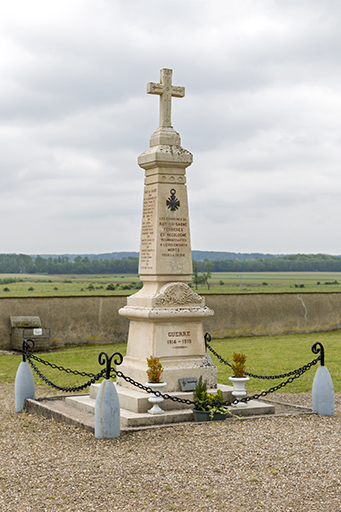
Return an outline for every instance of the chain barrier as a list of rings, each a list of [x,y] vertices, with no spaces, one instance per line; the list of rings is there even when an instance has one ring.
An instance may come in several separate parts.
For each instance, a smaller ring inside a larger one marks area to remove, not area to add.
[[[147,393],[151,393],[158,397],[161,397],[165,399],[170,400],[174,402],[182,403],[190,405],[195,404],[195,401],[187,399],[183,399],[179,397],[172,396],[166,393],[164,393],[164,394],[159,391],[155,391],[150,387],[144,385],[125,375],[120,371],[115,371],[117,370],[112,369],[112,375],[115,376],[122,378],[127,382],[140,389],[147,392]]]
[[[247,402],[251,400],[255,400],[265,396],[282,388],[291,383],[302,375],[307,371],[313,366],[316,365],[319,359],[315,359],[315,360],[302,367],[300,373],[297,373],[286,381],[282,382],[276,386],[272,387],[268,390],[240,399],[236,399],[232,401],[227,400],[223,402],[201,402],[201,405],[222,406],[227,406],[241,402]],[[171,396],[168,394],[164,394],[159,391],[154,391],[149,387],[135,381],[131,378],[126,376],[120,371],[113,370],[112,374],[122,378],[127,382],[138,388],[147,392],[148,393],[152,393],[158,397],[180,403],[184,403],[190,405],[195,405],[196,401],[191,400],[187,399],[182,399],[178,397]]]
[[[275,380],[284,378],[292,376],[299,374],[299,376],[306,371],[305,369],[307,365],[305,365],[297,369],[286,373],[276,375],[272,375],[268,376],[259,375],[249,372],[245,372],[245,375],[249,376],[249,377],[267,380]],[[206,348],[216,356],[223,364],[227,365],[232,368],[231,364],[220,356],[210,345],[211,337],[208,331],[205,335],[205,342]],[[322,343],[317,342],[312,346],[312,350],[316,355],[321,349],[321,355],[309,363],[307,364],[317,364],[317,362],[321,360],[321,365],[324,360],[324,351]],[[319,349],[315,346],[320,346],[321,348]]]
[[[28,351],[29,348],[33,349],[35,341],[28,339],[23,342],[23,347],[22,351],[23,355],[23,361],[27,360],[32,368],[36,373],[45,383],[54,388],[61,391],[68,392],[72,392],[81,391],[85,389],[96,382],[106,373],[106,369],[100,370],[102,371],[96,374],[81,372],[67,368],[62,367],[44,360],[34,355]],[[65,387],[59,386],[55,384],[51,381],[41,372],[33,361],[33,360],[55,369],[71,374],[90,377],[90,380],[83,384],[79,386],[71,387]]]
[[[23,343],[23,361],[27,359],[30,365],[41,379],[49,385],[61,391],[70,392],[81,391],[97,381],[105,375],[108,380],[111,377],[118,377],[123,379],[128,383],[148,393],[167,400],[188,405],[196,405],[196,401],[173,396],[166,393],[162,393],[140,383],[111,367],[111,362],[115,355],[119,359],[114,359],[114,363],[118,365],[122,363],[123,358],[120,353],[114,353],[109,357],[105,352],[101,352],[98,359],[101,365],[106,364],[106,368],[95,374],[77,371],[62,367],[44,360],[34,355],[28,351],[30,342],[34,348],[34,340],[25,340]],[[278,390],[300,377],[320,361],[324,365],[324,349],[322,344],[318,342],[313,345],[312,350],[315,354],[321,352],[320,356],[303,366],[289,373],[276,376],[258,376],[251,373],[247,373],[248,376],[265,379],[275,379],[289,377],[288,379],[269,389],[241,399],[232,401],[227,400],[223,402],[209,402],[210,406],[226,406],[258,399]],[[38,362],[57,370],[76,375],[91,377],[89,381],[79,386],[73,387],[62,387],[55,384],[42,374],[33,361],[33,359]],[[209,333],[205,333],[205,346],[223,363],[231,367],[231,364],[224,360],[209,344],[211,337]],[[201,402],[201,405],[205,406],[208,402]]]

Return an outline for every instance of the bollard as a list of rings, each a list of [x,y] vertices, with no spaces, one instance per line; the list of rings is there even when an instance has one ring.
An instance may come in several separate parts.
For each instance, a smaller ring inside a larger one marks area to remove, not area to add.
[[[335,408],[334,389],[332,379],[328,370],[324,363],[324,349],[321,343],[318,342],[313,345],[312,350],[315,354],[321,351],[321,366],[317,370],[314,377],[312,389],[312,407],[313,411],[321,415],[335,416]]]
[[[98,391],[95,404],[95,437],[99,439],[120,437],[120,407],[118,395],[115,387],[113,383],[109,378],[102,381],[102,382]]]
[[[120,437],[120,407],[118,395],[115,387],[110,378],[111,365],[112,359],[116,365],[122,364],[123,356],[119,353],[113,353],[110,357],[104,352],[100,352],[98,360],[101,365],[106,364],[106,378],[102,382],[96,397],[95,408],[95,437],[99,439],[108,438]]]
[[[35,399],[35,387],[34,378],[30,367],[28,363],[24,359],[20,364],[17,371],[15,379],[15,412],[20,412],[24,409],[25,399],[30,398]]]

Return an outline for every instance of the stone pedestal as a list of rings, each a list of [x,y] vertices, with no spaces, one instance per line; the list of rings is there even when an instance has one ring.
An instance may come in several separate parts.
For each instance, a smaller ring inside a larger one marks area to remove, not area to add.
[[[210,388],[217,388],[217,369],[209,363],[206,357],[202,322],[205,317],[213,315],[213,311],[206,307],[203,298],[198,295],[186,284],[191,280],[192,266],[188,205],[186,181],[186,168],[192,163],[193,155],[181,146],[180,136],[172,127],[170,121],[171,96],[184,96],[184,88],[171,85],[172,70],[161,70],[160,84],[148,84],[147,92],[160,95],[160,126],[151,136],[149,148],[139,156],[138,163],[145,171],[145,179],[141,236],[139,270],[140,278],[144,285],[140,291],[127,299],[127,306],[119,310],[120,314],[130,319],[127,354],[120,369],[124,374],[141,383],[146,382],[147,357],[154,356],[159,357],[164,369],[162,377],[167,384],[167,392],[180,390],[178,378],[203,376]],[[118,384],[127,388],[127,382],[120,378]]]
[[[217,369],[209,363],[206,357],[202,322],[205,317],[213,315],[213,311],[204,306],[204,299],[194,292],[185,283],[166,283],[153,297],[138,297],[139,293],[143,294],[143,290],[135,295],[129,298],[127,306],[118,312],[130,319],[127,353],[120,368],[123,373],[131,377],[138,382],[144,383],[146,379],[147,359],[151,355],[159,357],[164,369],[162,377],[167,384],[167,392],[180,390],[178,379],[182,378],[203,376],[210,388],[215,388],[217,384]],[[129,386],[120,378],[117,383],[124,386]]]

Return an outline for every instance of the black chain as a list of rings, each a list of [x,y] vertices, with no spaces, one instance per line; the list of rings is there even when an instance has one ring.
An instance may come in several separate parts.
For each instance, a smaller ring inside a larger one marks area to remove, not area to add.
[[[268,390],[252,396],[243,398],[239,401],[246,402],[247,402],[253,399],[259,399],[260,397],[264,397],[271,393],[276,391],[284,387],[288,384],[293,382],[296,379],[300,377],[306,372],[313,366],[317,364],[319,362],[320,358],[316,358],[316,359],[305,365],[298,370],[293,376],[288,378],[287,380],[282,382],[276,386],[272,387]]]
[[[190,405],[195,403],[194,401],[187,399],[182,399],[179,397],[171,396],[168,394],[164,394],[159,391],[155,391],[150,387],[144,385],[125,375],[120,371],[115,371],[117,370],[112,369],[112,373],[111,371],[112,376],[122,377],[125,381],[142,390],[147,392],[148,393],[153,393],[155,396],[170,400],[174,402],[182,403]]]
[[[91,374],[92,378],[88,381],[80,386],[70,387],[64,387],[56,385],[45,376],[42,373],[37,367],[32,360],[32,355],[26,352],[26,356],[28,361],[30,365],[40,378],[46,383],[50,386],[61,391],[68,392],[73,392],[80,391],[85,389],[97,381],[105,374],[106,370],[104,369],[97,374]],[[77,372],[76,375],[82,375],[84,372]],[[39,358],[33,357],[40,362],[43,362]],[[70,371],[67,373],[74,373],[74,371]],[[51,367],[56,366],[55,364]],[[84,374],[87,375],[89,374]]]
[[[166,393],[164,394],[140,383],[118,371],[113,368],[107,368],[96,374],[81,372],[75,370],[67,369],[39,358],[28,352],[28,348],[30,340],[26,340],[23,344],[23,359],[28,361],[32,368],[43,381],[56,389],[67,392],[81,391],[97,381],[106,374],[106,378],[110,376],[114,376],[122,378],[130,384],[148,393],[164,399],[179,403],[183,403],[189,405],[196,405],[197,401],[182,398],[170,395]],[[258,399],[278,390],[300,377],[319,361],[322,360],[320,356],[307,364],[291,372],[277,376],[258,376],[251,373],[247,373],[248,376],[265,379],[275,379],[289,377],[288,379],[273,387],[266,391],[243,398],[239,400],[219,402],[201,402],[202,406],[208,405],[215,406],[226,406],[243,402],[247,402],[254,399]],[[62,387],[55,384],[42,374],[35,364],[32,359],[54,369],[77,375],[90,377],[90,380],[82,385],[74,387]],[[231,364],[224,360],[209,344],[211,338],[209,333],[205,333],[205,339],[206,347],[223,363],[231,367]],[[121,358],[120,362],[116,361],[116,365],[122,363],[122,356],[118,354]],[[107,358],[110,366],[111,358],[118,353],[112,355],[110,359]],[[314,353],[318,353],[314,350],[316,343],[313,348]]]
[[[289,377],[287,380],[282,382],[266,391],[259,393],[243,398],[239,400],[219,402],[209,402],[210,406],[228,406],[240,402],[246,402],[258,399],[278,390],[293,382],[293,381],[301,376],[306,372],[313,366],[317,364],[320,358],[316,358],[316,359],[305,365],[299,369],[297,371],[294,375]],[[178,397],[173,397],[168,394],[164,394],[159,391],[154,391],[149,387],[143,385],[135,381],[131,378],[126,376],[120,371],[113,370],[112,373],[117,376],[122,378],[126,381],[142,390],[143,390],[149,393],[152,393],[158,397],[171,400],[177,402],[188,404],[195,404],[197,402],[186,399],[182,399]],[[208,402],[201,402],[201,405],[206,406]]]
[[[75,370],[72,370],[68,368],[65,368],[49,362],[49,361],[44,360],[30,353],[28,355],[27,351],[26,354],[27,358],[30,358],[35,360],[40,363],[53,369],[57,369],[57,370],[71,374],[82,376],[93,377],[97,376],[96,375],[92,373],[88,373]]]
[[[23,355],[23,359],[25,362],[26,358],[32,368],[42,380],[50,386],[61,391],[68,392],[72,392],[81,391],[93,384],[97,381],[105,374],[106,370],[104,369],[97,374],[82,372],[76,370],[72,370],[49,362],[38,357],[29,352],[30,343],[32,348],[34,347],[34,341],[28,339],[23,342],[23,347],[22,351]],[[55,384],[51,381],[41,372],[33,361],[33,359],[38,362],[57,370],[66,372],[67,373],[90,378],[87,382],[79,386],[69,387],[65,387],[59,386]]]
[[[305,369],[307,365],[305,365],[297,369],[283,374],[267,376],[259,375],[249,372],[245,372],[245,375],[255,378],[267,380],[275,380],[293,376],[297,374],[299,376],[306,371]],[[205,335],[205,342],[206,348],[216,356],[223,364],[227,365],[232,368],[232,366],[229,362],[224,359],[211,347],[209,343],[211,341],[211,337],[208,332]],[[307,364],[317,364],[317,362],[321,360],[321,354],[320,356]]]

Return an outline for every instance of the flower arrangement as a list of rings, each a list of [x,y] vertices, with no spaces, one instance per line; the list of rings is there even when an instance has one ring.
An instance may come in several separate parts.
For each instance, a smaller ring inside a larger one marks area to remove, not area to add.
[[[246,368],[245,366],[246,356],[245,354],[233,353],[233,362],[231,366],[234,373],[234,377],[239,378],[243,378],[245,375]]]
[[[151,356],[149,357],[151,358],[147,358],[147,362],[148,368],[146,371],[148,377],[148,381],[151,383],[160,383],[161,381],[161,375],[163,371],[163,368],[159,358]]]

